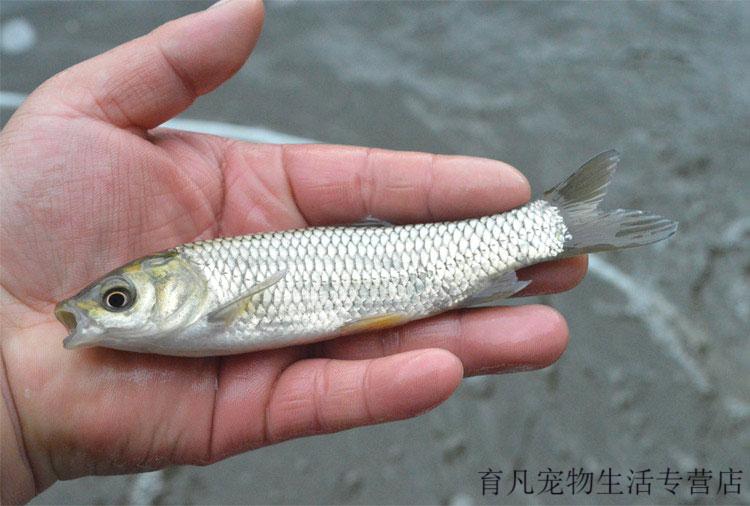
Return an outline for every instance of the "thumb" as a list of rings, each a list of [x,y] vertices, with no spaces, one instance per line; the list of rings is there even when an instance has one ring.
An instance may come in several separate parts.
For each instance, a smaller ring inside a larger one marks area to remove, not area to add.
[[[199,96],[210,92],[234,74],[246,61],[261,32],[264,14],[261,0],[224,0],[203,11],[166,23],[148,34],[74,66],[51,78],[32,94],[24,105],[28,113],[38,108],[46,114],[82,115],[101,120],[121,128],[153,128],[186,109]]]

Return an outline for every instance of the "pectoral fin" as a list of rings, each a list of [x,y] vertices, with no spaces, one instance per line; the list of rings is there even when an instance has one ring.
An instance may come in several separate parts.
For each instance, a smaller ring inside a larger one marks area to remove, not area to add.
[[[346,323],[341,329],[341,334],[350,334],[372,330],[376,330],[393,327],[407,322],[409,319],[407,315],[402,313],[387,313],[383,314],[365,317]]]
[[[279,271],[270,277],[255,285],[238,297],[222,305],[210,312],[207,316],[208,321],[214,323],[220,322],[226,325],[230,325],[238,318],[248,313],[252,308],[251,301],[254,296],[274,285],[284,277],[287,271]]]
[[[520,291],[531,283],[528,281],[519,281],[515,272],[511,271],[498,278],[487,288],[473,295],[461,303],[461,307],[467,308],[496,305],[503,300]]]

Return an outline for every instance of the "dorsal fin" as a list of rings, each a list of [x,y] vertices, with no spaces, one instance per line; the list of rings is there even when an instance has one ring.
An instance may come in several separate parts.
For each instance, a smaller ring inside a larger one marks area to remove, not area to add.
[[[389,227],[394,226],[393,224],[384,220],[368,215],[361,220],[350,225],[356,227]]]

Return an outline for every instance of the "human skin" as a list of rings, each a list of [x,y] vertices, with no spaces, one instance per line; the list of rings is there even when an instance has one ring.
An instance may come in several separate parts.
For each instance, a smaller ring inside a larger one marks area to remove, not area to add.
[[[467,218],[500,212],[525,203],[531,194],[528,183],[519,171],[501,162],[477,158],[325,145],[291,146],[265,145],[155,128],[228,79],[247,59],[261,31],[264,7],[257,1],[234,0],[163,25],[151,33],[66,70],[41,85],[14,114],[0,134],[2,226],[0,240],[0,350],[2,357],[2,503],[25,502],[57,480],[87,475],[135,472],[177,464],[207,464],[238,453],[292,438],[417,416],[448,398],[464,376],[527,370],[547,366],[561,355],[569,339],[565,320],[553,309],[539,305],[456,311],[390,330],[337,339],[321,343],[229,357],[181,358],[136,354],[99,348],[68,351],[61,346],[66,330],[52,316],[53,305],[101,275],[134,258],[193,240],[307,226],[354,222],[368,215],[399,223]],[[582,257],[534,266],[519,273],[532,282],[522,295],[558,292],[573,287],[586,273],[586,258]]]

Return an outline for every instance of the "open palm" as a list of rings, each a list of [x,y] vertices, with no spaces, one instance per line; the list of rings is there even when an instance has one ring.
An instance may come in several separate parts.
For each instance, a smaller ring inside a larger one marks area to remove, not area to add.
[[[568,339],[565,322],[556,312],[540,305],[455,312],[396,329],[304,346],[236,356],[193,359],[135,354],[105,349],[63,350],[64,328],[51,316],[53,304],[126,261],[192,240],[312,225],[355,222],[368,214],[397,223],[460,218],[489,214],[520,205],[529,198],[528,183],[515,169],[496,161],[338,146],[284,146],[249,144],[221,138],[154,128],[227,79],[244,63],[260,32],[263,14],[260,3],[238,0],[166,24],[152,33],[58,74],[36,90],[5,126],[0,142],[2,157],[2,357],[5,405],[3,435],[15,440],[12,494],[25,499],[59,478],[150,469],[177,463],[208,463],[245,450],[291,438],[418,415],[447,398],[464,375],[542,368],[560,356]],[[585,273],[585,258],[534,267],[525,274],[534,280],[527,294],[571,288]],[[8,475],[11,454],[6,452],[3,467]]]

